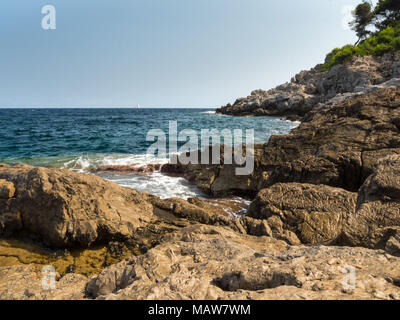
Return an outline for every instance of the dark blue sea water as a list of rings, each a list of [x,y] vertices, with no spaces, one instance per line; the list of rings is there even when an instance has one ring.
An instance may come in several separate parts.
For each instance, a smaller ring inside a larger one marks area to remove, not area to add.
[[[265,143],[272,134],[282,134],[288,132],[298,124],[277,118],[265,117],[234,117],[218,115],[208,109],[25,109],[0,109],[0,162],[12,163],[20,162],[49,167],[67,168],[84,172],[91,168],[101,165],[122,164],[141,164],[149,162],[145,155],[147,149],[153,142],[146,142],[146,135],[150,129],[161,129],[168,134],[169,121],[178,121],[178,131],[185,129],[194,129],[200,133],[200,129],[255,129],[255,143]],[[123,185],[165,196],[166,189],[176,189],[175,196],[190,196],[197,192],[180,179],[174,179],[163,177],[157,173],[148,177],[114,176],[107,178]]]

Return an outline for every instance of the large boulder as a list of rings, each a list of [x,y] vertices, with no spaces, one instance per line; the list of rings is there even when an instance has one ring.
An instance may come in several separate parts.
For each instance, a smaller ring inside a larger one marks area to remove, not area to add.
[[[357,194],[340,189],[322,185],[318,185],[291,183],[283,184],[279,183],[260,191],[250,207],[249,216],[259,219],[264,219],[275,225],[280,222],[282,227],[276,227],[277,230],[294,232],[304,244],[330,244],[335,243],[342,231],[343,221],[347,216],[355,211]],[[271,217],[275,217],[275,221],[273,223]]]
[[[106,181],[94,175],[84,175],[65,170],[39,168],[26,165],[19,165],[11,166],[1,165],[0,170],[0,213],[0,235],[25,235],[55,247],[66,247],[73,246],[86,247],[99,242],[105,242],[130,238],[140,226],[152,219],[153,213],[153,206],[147,201],[143,194],[131,189],[121,187],[114,183]]]
[[[224,146],[219,146],[220,163],[214,165],[212,160],[213,146],[206,150],[193,152],[197,153],[197,159],[202,159],[207,152],[209,157],[208,163],[191,164],[185,165],[179,163],[179,157],[176,164],[171,163],[161,166],[161,172],[166,175],[183,177],[196,185],[199,189],[213,197],[225,197],[233,194],[241,196],[254,196],[257,192],[257,185],[258,181],[253,174],[247,175],[237,175],[236,172],[238,165],[234,164],[228,164],[224,163],[225,159],[225,153]],[[263,145],[257,145],[250,151],[254,158],[259,158],[263,151]],[[246,146],[243,146],[242,151],[243,156],[247,155],[246,150]],[[235,148],[232,148],[232,159],[234,159]]]
[[[265,189],[261,190],[250,206],[249,215],[254,218],[266,220],[269,225],[275,225],[274,237],[286,230],[293,231],[304,244],[329,244],[358,246],[379,249],[385,249],[392,254],[399,254],[400,212],[400,155],[394,154],[380,160],[375,167],[374,173],[369,176],[357,193],[349,192],[343,189],[335,188],[323,185],[317,185],[293,183],[278,183]]]

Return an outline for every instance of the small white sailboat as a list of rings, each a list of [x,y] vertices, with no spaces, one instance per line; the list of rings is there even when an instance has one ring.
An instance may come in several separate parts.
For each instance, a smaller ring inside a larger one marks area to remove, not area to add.
[[[142,107],[138,104],[137,103],[136,109],[140,109]]]

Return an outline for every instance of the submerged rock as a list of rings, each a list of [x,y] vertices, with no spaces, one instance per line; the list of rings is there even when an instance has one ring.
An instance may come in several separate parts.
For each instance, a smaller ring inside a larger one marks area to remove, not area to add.
[[[144,166],[140,166],[133,164],[131,165],[115,165],[101,166],[91,171],[94,173],[105,173],[103,172],[112,173],[137,174],[149,174],[154,172],[160,170],[161,166],[160,164],[149,164]]]

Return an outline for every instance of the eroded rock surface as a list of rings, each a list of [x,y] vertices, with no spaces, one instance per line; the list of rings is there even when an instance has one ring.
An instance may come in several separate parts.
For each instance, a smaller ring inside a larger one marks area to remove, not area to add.
[[[122,240],[130,237],[144,222],[152,220],[153,206],[147,202],[142,194],[134,190],[124,188],[95,176],[79,174],[66,170],[48,169],[22,165],[0,167],[0,178],[14,185],[15,193],[12,198],[0,199],[0,235],[8,236],[25,234],[32,238],[36,238],[53,247],[62,247],[75,246],[86,247],[96,242],[107,242],[113,240]]]
[[[399,289],[396,284],[400,275],[400,258],[388,255],[383,251],[375,251],[367,249],[323,246],[309,247],[287,246],[284,242],[265,237],[253,237],[240,235],[223,228],[207,226],[193,226],[172,234],[165,241],[142,256],[133,258],[106,269],[88,283],[87,292],[90,296],[100,299],[255,299],[400,299]],[[347,286],[345,277],[350,269],[355,271],[356,277],[355,288]]]
[[[308,244],[329,244],[334,243],[342,231],[343,225],[343,220],[355,211],[357,194],[345,191],[346,190],[320,185],[316,185],[292,183],[283,184],[279,183],[261,191],[253,202],[249,211],[249,215],[259,219],[267,219],[274,216],[278,219],[282,221],[282,226],[284,230],[294,231],[302,242]]]

